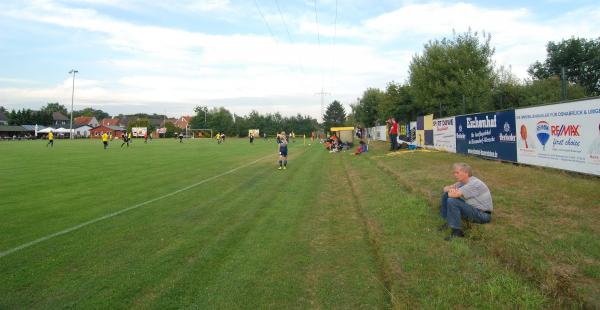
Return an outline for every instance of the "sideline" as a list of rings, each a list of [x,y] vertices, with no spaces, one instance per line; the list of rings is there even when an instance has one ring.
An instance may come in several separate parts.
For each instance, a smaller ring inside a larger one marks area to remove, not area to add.
[[[273,153],[268,155],[222,173],[187,186],[172,192],[146,201],[126,208],[88,221],[60,231],[37,239],[5,251],[0,252],[0,258],[50,239],[66,234],[84,227],[116,216],[154,202],[177,194],[213,180],[232,173],[236,171],[252,165],[269,157],[273,157]]]

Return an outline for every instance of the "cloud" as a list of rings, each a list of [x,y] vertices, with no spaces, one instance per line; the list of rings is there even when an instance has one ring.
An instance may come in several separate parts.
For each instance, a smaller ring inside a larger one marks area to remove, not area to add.
[[[412,55],[422,50],[422,44],[431,39],[452,35],[452,29],[461,32],[468,29],[485,30],[492,34],[492,43],[497,49],[495,59],[499,65],[511,65],[515,74],[524,78],[528,65],[545,57],[545,43],[575,34],[598,38],[600,26],[600,10],[596,8],[574,10],[550,22],[536,22],[534,13],[527,8],[501,9],[481,7],[473,4],[436,2],[406,4],[394,10],[353,23],[337,23],[337,31],[332,23],[319,23],[319,32],[323,39],[320,45],[315,41],[316,27],[313,14],[284,14],[283,18],[292,33],[291,43],[284,30],[282,18],[274,8],[264,9],[267,20],[276,30],[275,38],[269,35],[263,21],[256,12],[251,21],[264,30],[263,34],[242,33],[227,35],[128,21],[104,14],[92,7],[99,5],[137,9],[146,3],[135,0],[124,1],[72,0],[59,2],[50,0],[35,0],[23,5],[0,6],[0,15],[34,24],[42,24],[90,34],[91,44],[112,52],[93,56],[97,64],[110,72],[110,77],[97,77],[93,69],[81,70],[76,79],[76,105],[104,107],[112,113],[120,113],[119,109],[144,109],[148,112],[161,112],[165,108],[191,112],[194,106],[200,104],[216,105],[227,104],[238,114],[253,107],[272,113],[276,108],[291,113],[305,111],[316,117],[320,110],[320,98],[314,94],[322,88],[334,94],[326,102],[337,99],[349,104],[368,87],[383,87],[390,81],[402,82],[406,80],[408,68]],[[71,79],[67,78],[60,84],[43,86],[12,81],[7,77],[0,82],[11,83],[11,87],[0,88],[0,104],[70,102]],[[147,5],[164,9],[166,13],[175,11],[222,12],[227,15],[234,10],[228,0],[190,1],[171,4],[152,3]],[[337,36],[336,45],[330,44],[335,31]]]

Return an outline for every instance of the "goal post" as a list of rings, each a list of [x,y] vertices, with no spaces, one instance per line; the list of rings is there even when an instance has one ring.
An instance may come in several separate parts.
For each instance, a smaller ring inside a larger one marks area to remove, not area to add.
[[[192,133],[192,138],[208,138],[212,139],[213,135],[213,129],[207,128],[200,128],[196,129],[190,129],[190,130]]]

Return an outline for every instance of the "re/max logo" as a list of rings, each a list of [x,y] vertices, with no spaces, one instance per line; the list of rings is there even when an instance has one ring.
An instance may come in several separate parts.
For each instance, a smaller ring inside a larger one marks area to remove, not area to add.
[[[579,131],[580,125],[561,125],[559,126],[551,126],[551,135],[554,136],[580,136]]]

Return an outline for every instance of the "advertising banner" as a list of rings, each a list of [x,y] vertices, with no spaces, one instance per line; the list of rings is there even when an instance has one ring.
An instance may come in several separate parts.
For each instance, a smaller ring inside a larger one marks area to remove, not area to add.
[[[248,132],[248,136],[253,135],[255,137],[259,137],[260,135],[260,130],[258,129],[249,129]]]
[[[417,119],[416,145],[420,146],[433,146],[433,126],[432,128],[433,120],[433,114],[428,114],[430,115],[420,116]]]
[[[402,123],[398,123],[398,139],[405,141],[408,141],[409,131],[409,125],[407,124]]]
[[[416,141],[417,133],[417,122],[415,121],[411,121],[409,124],[409,141],[414,143]]]
[[[455,117],[449,117],[447,118],[433,119],[433,136],[434,148],[438,150],[449,152],[456,153],[456,140]]]
[[[460,116],[455,117],[456,135],[456,152],[465,154],[474,155],[489,158],[517,162],[517,157],[516,153],[515,110],[508,110],[506,111],[473,114]]]
[[[135,137],[143,137],[146,135],[147,131],[147,127],[132,127],[131,132],[132,130],[132,136]]]
[[[519,131],[517,136],[518,142],[517,155],[520,163],[550,167],[590,174],[600,175],[600,99],[594,99],[574,102],[537,107],[527,108],[516,110],[516,124]]]
[[[381,141],[387,141],[387,136],[388,138],[387,131],[387,127],[385,126],[376,126],[367,129],[368,135],[372,140]]]

